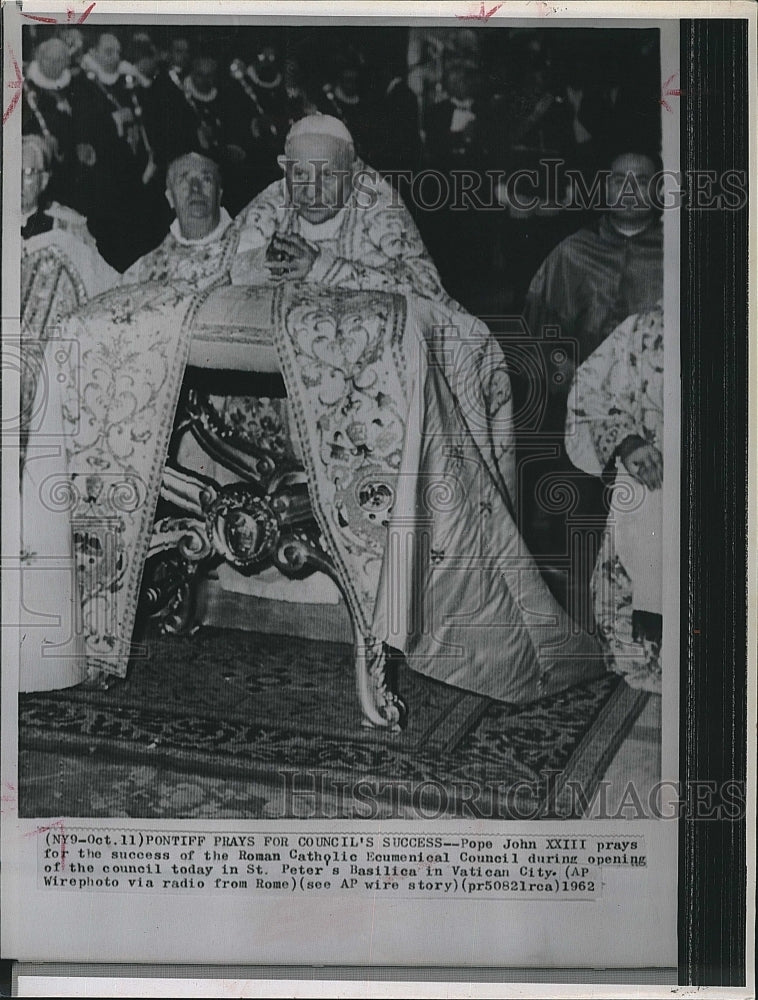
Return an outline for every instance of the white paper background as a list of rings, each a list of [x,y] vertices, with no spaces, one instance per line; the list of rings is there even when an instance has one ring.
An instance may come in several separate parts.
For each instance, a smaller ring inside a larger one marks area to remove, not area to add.
[[[650,861],[647,870],[607,869],[603,901],[590,903],[506,902],[461,899],[429,902],[335,899],[264,900],[237,896],[158,896],[37,891],[34,831],[39,822],[16,819],[14,800],[16,765],[16,629],[3,628],[3,955],[32,960],[330,964],[416,964],[560,967],[674,966],[677,959],[676,927],[678,830],[675,822],[562,823],[557,830],[510,822],[501,826],[503,834],[592,832],[645,837]],[[679,411],[678,353],[669,351],[666,360],[666,559],[672,571],[665,581],[664,663],[678,663],[679,428],[675,417]],[[18,254],[11,246],[18,229],[19,170],[7,168],[19,141],[20,115],[14,115],[4,131],[4,246],[3,286],[6,317],[18,314]],[[678,683],[675,669],[664,673],[663,714],[663,777],[677,779]],[[664,222],[666,264],[665,315],[679,315],[679,239],[677,214],[666,212]],[[546,15],[532,24],[567,26],[566,13],[591,15],[596,26],[609,5],[510,4],[494,17],[539,11]],[[3,463],[3,552],[13,552],[17,528],[17,470],[14,461]],[[220,823],[117,821],[118,828],[253,831],[262,824],[231,821]],[[664,167],[678,170],[678,101],[671,98],[671,113],[664,112]],[[679,45],[677,21],[662,23],[662,80],[678,71]],[[495,824],[435,822],[431,824],[402,823],[400,832],[475,833]],[[429,11],[429,6],[405,4],[374,5],[374,9],[404,18]],[[20,52],[19,18],[6,8],[6,42]],[[13,573],[3,573],[3,607],[14,608],[19,600]],[[159,4],[108,4],[108,12],[154,12]],[[356,823],[302,823],[303,830],[351,831]],[[475,4],[433,4],[435,16],[449,8],[452,14],[479,7]],[[3,385],[5,407],[12,410],[17,387],[12,376]],[[204,3],[192,11],[218,13],[244,9]],[[366,17],[366,5],[329,5],[331,15],[339,8]],[[298,14],[324,13],[324,5],[297,4]],[[24,10],[49,12],[54,5],[29,5]],[[358,832],[387,831],[372,824],[358,827]],[[657,17],[668,5],[658,4],[648,14]],[[13,332],[13,320],[5,318],[4,335]],[[289,820],[280,828],[298,831],[298,824]],[[294,7],[277,3],[277,15]],[[271,11],[272,4],[258,4],[256,11]],[[104,4],[89,19],[95,24]],[[76,826],[93,824],[78,818]]]

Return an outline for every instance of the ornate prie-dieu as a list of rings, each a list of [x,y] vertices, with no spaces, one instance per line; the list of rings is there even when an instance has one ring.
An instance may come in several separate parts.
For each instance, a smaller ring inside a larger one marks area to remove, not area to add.
[[[287,577],[302,578],[320,569],[343,588],[312,511],[305,471],[298,462],[288,436],[287,400],[275,397],[220,396],[187,386],[182,395],[161,490],[163,513],[155,521],[145,571],[141,599],[143,612],[159,621],[164,633],[185,633],[195,630],[195,590],[201,576],[225,560],[245,576],[274,565]],[[407,712],[403,701],[389,689],[384,670],[386,659],[381,650],[372,656],[353,617],[356,646],[357,687],[366,724],[399,728]],[[240,481],[225,485],[183,469],[176,460],[179,439],[190,432],[213,461],[240,476]]]
[[[116,557],[105,580],[84,572],[68,602],[80,608],[87,669],[125,677],[142,578],[158,609],[173,600],[167,625],[181,629],[191,625],[191,577],[221,558],[248,574],[269,563],[298,575],[318,566],[335,577],[356,630],[358,683],[363,710],[370,724],[397,726],[403,707],[387,688],[384,671],[389,648],[401,651],[412,668],[447,683],[508,702],[534,699],[604,668],[598,645],[584,634],[576,635],[520,542],[513,498],[513,437],[505,359],[485,327],[450,304],[378,290],[364,291],[293,282],[257,289],[220,282],[199,292],[156,282],[122,288],[96,300],[69,320],[64,338],[78,345],[79,363],[67,366],[60,389],[67,471],[78,487],[115,474],[142,484],[136,504],[119,511]],[[204,383],[178,404],[190,356],[208,379],[214,364],[231,372],[281,372],[288,405],[263,398],[243,404],[233,389],[214,396]],[[177,414],[207,455],[190,475],[168,451]],[[30,682],[48,687],[72,672],[58,660],[36,679],[37,641],[21,665]],[[87,557],[110,544],[96,522],[105,494],[86,487],[93,500],[86,536]],[[43,475],[42,457],[27,463],[30,502],[39,491],[30,474]],[[178,526],[164,517],[192,518],[192,530],[179,531],[176,546],[166,541]],[[37,587],[34,608],[38,615],[50,605],[50,588]],[[65,556],[67,522],[61,517],[55,551]],[[52,664],[53,626],[45,623],[45,659]],[[26,524],[49,523],[49,516],[35,510]],[[174,507],[158,509],[159,495]]]

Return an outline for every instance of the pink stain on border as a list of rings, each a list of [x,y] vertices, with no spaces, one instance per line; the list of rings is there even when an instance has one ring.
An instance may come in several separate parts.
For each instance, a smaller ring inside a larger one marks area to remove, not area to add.
[[[74,23],[78,24],[82,24],[88,17],[96,5],[96,2],[92,2]],[[74,20],[75,14],[72,9],[67,9],[67,20],[70,21]]]
[[[65,21],[58,18],[21,12],[22,17],[35,22],[47,24],[73,24],[80,25],[84,23],[92,12],[96,5],[96,0],[93,1],[81,14],[77,15],[73,7],[67,7]],[[8,81],[7,86],[11,90],[15,91],[7,108],[3,111],[2,124],[5,125],[19,102],[23,85],[23,77],[15,54],[9,45],[8,49],[15,74],[15,79]]]
[[[682,94],[682,90],[677,88],[671,88],[671,84],[679,74],[678,71],[670,76],[663,84],[661,98],[659,103],[670,113],[672,112],[672,108],[666,99],[668,97],[680,97]]]
[[[504,6],[504,3],[499,3],[494,6],[488,11],[486,11],[484,2],[481,0],[478,13],[470,14],[459,14],[455,16],[459,19],[466,20],[487,20],[495,14],[500,8]]]
[[[16,78],[7,82],[6,86],[11,90],[15,91],[7,108],[3,111],[2,124],[5,125],[10,116],[14,111],[20,100],[23,83],[23,76],[15,54],[9,45],[8,50],[13,66]]]
[[[5,782],[4,787],[5,791],[0,795],[0,803],[5,804],[13,805],[15,806],[17,802],[17,793],[16,786],[10,782]],[[0,807],[0,812],[4,812],[5,810],[1,804]]]
[[[49,17],[25,13],[22,12],[21,16],[33,21],[50,24],[83,24],[90,14],[96,5],[96,0],[81,14],[77,17],[75,10],[70,7],[67,8],[65,22],[55,17]]]

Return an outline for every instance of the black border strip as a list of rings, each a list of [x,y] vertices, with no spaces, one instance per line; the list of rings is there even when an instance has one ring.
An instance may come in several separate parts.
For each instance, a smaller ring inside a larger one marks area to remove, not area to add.
[[[682,384],[682,623],[681,778],[690,793],[694,781],[746,782],[746,573],[748,330],[748,206],[736,211],[695,210],[686,203],[682,214],[681,336]],[[745,986],[746,824],[743,814],[739,819],[684,819],[680,828],[679,930],[679,984]],[[682,20],[681,51],[682,111],[681,164],[682,172],[739,170],[748,178],[748,23],[746,19]]]

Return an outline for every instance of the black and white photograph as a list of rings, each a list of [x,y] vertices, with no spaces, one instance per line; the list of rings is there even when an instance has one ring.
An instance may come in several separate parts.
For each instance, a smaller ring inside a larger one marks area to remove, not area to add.
[[[313,915],[332,898],[356,900],[356,942],[375,899],[451,900],[456,927],[477,900],[534,915],[536,939],[497,944],[496,924],[476,931],[488,962],[568,965],[581,926],[614,940],[603,962],[677,969],[677,820],[704,800],[679,788],[681,653],[700,631],[683,627],[688,585],[680,569],[682,498],[680,235],[682,208],[738,212],[747,206],[747,177],[735,170],[692,181],[681,174],[679,21],[510,16],[501,4],[469,4],[444,19],[175,14],[168,4],[122,15],[76,1],[64,10],[16,9],[4,56],[3,318],[3,421],[4,494],[19,516],[4,526],[4,662],[13,657],[11,778],[2,784],[28,855],[21,864],[42,898],[95,897],[111,909],[127,890],[132,915],[155,894],[164,913],[188,906],[195,934],[203,924],[198,905],[297,904]],[[371,961],[408,961],[419,947],[383,909]],[[242,926],[223,923],[196,960],[242,960]],[[108,940],[104,959],[154,960],[157,942],[129,956]],[[565,941],[549,943],[560,899],[573,925]],[[474,931],[469,927],[449,954],[459,963]],[[319,955],[311,928],[303,935],[303,957]],[[739,808],[734,788],[713,809]],[[575,953],[585,965],[595,946],[589,939]],[[259,954],[284,955],[273,935]],[[444,933],[427,958],[443,962]],[[345,954],[364,955],[349,933]]]
[[[21,651],[20,806],[24,815],[269,818],[481,816],[498,819],[581,814],[582,800],[551,801],[546,771],[576,778],[586,801],[607,772],[647,788],[660,778],[664,340],[676,336],[676,317],[664,324],[661,171],[660,45],[658,29],[453,29],[161,26],[44,26],[23,27],[21,333],[30,357],[24,368],[22,589],[30,620]]]

